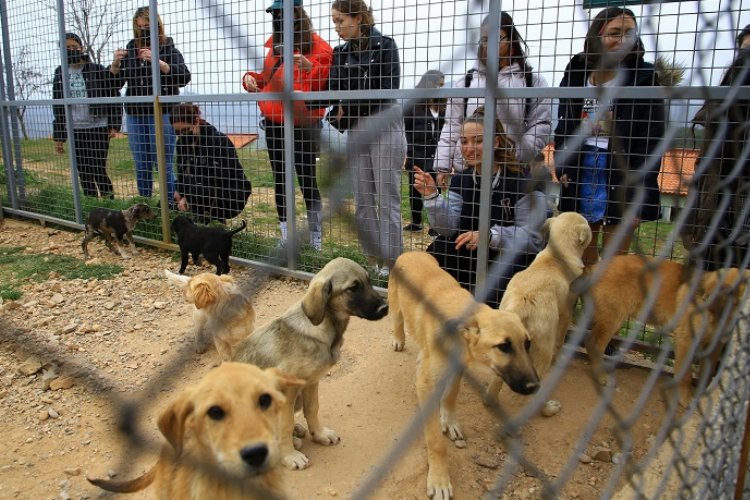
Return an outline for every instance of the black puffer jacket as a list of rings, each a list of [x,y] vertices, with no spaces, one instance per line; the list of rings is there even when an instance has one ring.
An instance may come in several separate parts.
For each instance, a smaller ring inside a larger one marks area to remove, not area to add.
[[[126,96],[153,96],[151,63],[137,58],[138,51],[135,40],[131,40],[126,47],[127,55],[122,61],[118,78],[120,88],[127,84]],[[161,83],[161,96],[178,95],[180,88],[185,86],[191,81],[191,74],[182,55],[175,46],[172,38],[166,38],[165,43],[159,46],[159,59],[169,64],[170,70],[168,74],[161,73],[160,77]],[[153,115],[153,106],[149,104],[125,103],[125,110],[129,115]],[[168,113],[172,106],[165,104],[162,108],[164,113]]]
[[[608,183],[609,196],[605,216],[608,221],[616,223],[639,189],[645,189],[644,198],[640,208],[640,218],[644,221],[657,220],[660,213],[660,196],[657,180],[661,160],[656,160],[649,172],[638,172],[657,147],[665,134],[665,107],[663,99],[614,99],[613,101],[613,131],[610,141],[611,158]],[[559,120],[555,133],[556,157],[567,148],[581,122],[584,100],[580,98],[561,98],[558,112]],[[565,165],[556,163],[557,177],[567,174],[569,184],[567,188],[561,186],[560,211],[579,211],[578,183],[580,176],[581,154],[576,150]],[[624,77],[620,86],[658,86],[657,74],[653,65],[638,59],[635,63],[624,68]],[[584,54],[578,54],[572,58],[565,70],[560,87],[585,87],[589,77]]]
[[[87,61],[83,66],[82,75],[86,85],[87,94],[89,98],[120,97],[119,90],[120,86],[117,78],[106,68],[99,64]],[[89,107],[90,113],[96,117],[107,117],[108,129],[120,131],[122,123],[122,104],[96,104],[92,103]],[[61,143],[67,139],[65,108],[61,105],[53,105],[53,139]],[[58,65],[53,78],[53,99],[63,99],[64,95],[63,89],[62,68]]]
[[[436,149],[445,120],[445,109],[441,108],[437,116],[433,115],[428,105],[422,102],[404,110],[404,126],[407,142],[407,167],[410,168],[415,165],[425,171],[432,172]]]

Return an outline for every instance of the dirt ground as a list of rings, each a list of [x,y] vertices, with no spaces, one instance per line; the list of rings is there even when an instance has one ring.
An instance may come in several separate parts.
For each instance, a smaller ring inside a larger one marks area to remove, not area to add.
[[[0,497],[49,499],[98,498],[103,495],[84,478],[116,474],[117,478],[134,477],[149,466],[161,441],[154,419],[171,398],[219,362],[215,350],[199,356],[192,351],[190,308],[162,275],[163,268],[177,270],[177,263],[170,252],[142,248],[138,257],[124,261],[110,254],[98,240],[88,246],[98,261],[120,263],[126,270],[113,280],[61,280],[53,274],[44,282],[25,284],[21,301],[0,305],[3,330],[0,337],[0,431],[6,443],[0,451]],[[414,382],[416,352],[409,339],[404,352],[396,353],[390,347],[390,322],[386,319],[375,323],[353,318],[346,335],[341,361],[320,384],[322,421],[341,435],[341,444],[326,448],[305,439],[302,449],[312,460],[309,469],[286,473],[292,498],[352,497],[377,472],[372,499],[425,498],[427,468],[422,433],[414,435],[404,432],[417,410]],[[643,414],[633,418],[633,427],[625,434],[619,433],[610,413],[590,424],[600,398],[583,359],[575,358],[550,396],[561,403],[562,411],[553,417],[534,416],[523,428],[520,439],[526,457],[554,482],[569,463],[572,469],[556,498],[598,498],[618,466],[618,436],[632,439],[634,458],[645,454],[664,414],[659,394],[651,395]],[[463,450],[449,445],[451,475],[456,499],[485,496],[509,461],[508,449],[496,436],[497,418],[482,405],[480,396],[465,382],[459,400],[459,417],[468,441]],[[81,257],[80,234],[7,218],[0,234],[0,246],[26,246],[30,253],[49,252]],[[270,321],[303,295],[307,283],[284,278],[272,278],[254,296],[258,325]],[[639,369],[620,369],[616,375],[618,383],[612,408],[627,416],[649,372]],[[516,468],[500,498],[540,498],[542,479],[530,469]],[[121,402],[132,403],[127,425],[141,433],[151,451],[139,451],[119,430]],[[502,408],[514,416],[530,401],[505,390],[500,394]],[[259,272],[234,266],[232,272],[239,280],[257,276]],[[394,459],[386,458],[397,445],[405,445],[406,451]],[[591,436],[579,451],[574,448],[582,434]],[[150,498],[148,494],[135,494],[130,498]],[[188,275],[200,271],[191,265]]]

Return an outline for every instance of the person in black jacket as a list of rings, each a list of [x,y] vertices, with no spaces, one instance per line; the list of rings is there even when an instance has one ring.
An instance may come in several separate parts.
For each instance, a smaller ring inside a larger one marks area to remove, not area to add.
[[[423,202],[421,194],[417,191],[414,185],[414,166],[418,166],[424,172],[433,173],[434,156],[445,119],[445,99],[419,98],[414,104],[406,109],[404,113],[404,125],[407,143],[407,155],[405,167],[409,175],[411,222],[403,228],[407,231],[419,231],[423,230],[422,219]],[[422,77],[415,88],[442,88],[445,83],[445,75],[438,70],[429,70]]]
[[[362,100],[342,99],[329,111],[328,121],[340,131],[347,131],[348,166],[352,176],[358,234],[363,251],[381,278],[387,277],[391,267],[402,251],[401,204],[400,190],[402,169],[406,154],[406,144],[401,113],[386,113],[397,104],[393,99],[372,99]],[[375,28],[372,10],[363,0],[335,0],[332,5],[332,20],[337,33],[345,43],[334,48],[332,66],[328,82],[330,90],[379,90],[398,89],[400,84],[400,67],[398,49],[394,40],[382,34]]]
[[[251,192],[251,183],[246,177],[234,146],[226,135],[200,117],[200,108],[190,103],[180,103],[173,108],[170,117],[173,127],[178,138],[176,146],[178,175],[173,199],[179,211],[192,212],[200,222],[207,223],[213,220],[223,223],[241,213]]]
[[[136,10],[133,20],[134,39],[130,40],[125,49],[117,49],[114,61],[109,70],[120,79],[120,87],[127,85],[126,96],[153,96],[151,61],[152,55],[149,7],[141,7]],[[153,172],[157,164],[154,107],[152,103],[127,103],[124,108],[127,114],[126,121],[130,149],[136,164],[136,177],[139,196],[148,197],[152,196]],[[166,37],[162,20],[158,16],[158,52],[161,87],[161,95],[178,95],[180,88],[185,86],[191,81],[191,75],[182,55],[175,46],[172,38]],[[175,142],[176,138],[169,119],[170,104],[162,104],[164,141],[168,199],[172,199],[174,191],[174,175],[173,166]]]
[[[111,135],[120,130],[122,119],[122,106],[118,104],[86,104],[82,105],[72,105],[70,110],[74,135],[74,151],[80,184],[84,195],[93,197],[114,198],[112,182],[106,171],[106,165]],[[79,36],[73,33],[66,33],[65,38],[68,67],[68,79],[71,98],[98,98],[119,96],[119,88],[116,78],[102,65],[90,62],[83,49],[83,44]],[[64,153],[63,145],[67,139],[66,116],[64,106],[56,104],[53,108],[53,138],[58,155]],[[62,99],[64,95],[62,66],[57,66],[53,79],[53,99]]]
[[[560,87],[593,87],[589,98],[560,98],[559,121],[555,132],[556,172],[561,184],[560,211],[577,211],[589,221],[594,236],[582,259],[588,265],[598,261],[598,235],[602,233],[604,248],[609,245],[619,225],[625,223],[633,226],[618,248],[618,253],[628,253],[633,231],[641,221],[653,221],[660,217],[660,196],[657,182],[660,160],[654,153],[665,133],[665,108],[663,99],[643,98],[618,98],[606,87],[627,86],[659,86],[654,65],[643,60],[645,50],[637,32],[637,24],[633,11],[613,6],[598,13],[587,32],[583,53],[574,55],[565,70]],[[634,205],[638,208],[633,219],[624,220],[624,211]]]

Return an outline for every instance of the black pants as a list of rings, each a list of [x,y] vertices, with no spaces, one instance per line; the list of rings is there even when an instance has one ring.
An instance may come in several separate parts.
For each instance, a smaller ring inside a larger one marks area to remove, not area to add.
[[[316,158],[320,153],[321,127],[320,121],[308,126],[294,126],[294,165],[298,181],[307,210],[310,229],[319,232],[321,228],[321,197],[318,189],[316,175]],[[285,193],[285,174],[284,125],[273,123],[266,119],[265,124],[266,145],[274,176],[275,198],[279,220],[284,223],[287,219],[287,211]]]
[[[113,184],[106,171],[106,165],[109,148],[109,132],[106,127],[98,128],[74,130],[75,154],[80,184],[84,195],[93,197],[100,196],[104,198],[113,197]]]
[[[423,199],[421,194],[415,187],[414,183],[415,173],[413,169],[414,161],[412,158],[407,157],[406,164],[406,168],[408,173],[409,185],[409,200],[411,215],[411,222],[414,224],[421,225],[422,223]]]

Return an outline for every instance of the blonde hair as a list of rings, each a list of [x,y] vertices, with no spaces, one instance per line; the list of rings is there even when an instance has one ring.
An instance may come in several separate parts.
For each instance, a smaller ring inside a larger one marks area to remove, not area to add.
[[[512,172],[517,173],[524,171],[524,166],[519,162],[514,153],[515,147],[514,141],[505,133],[504,128],[499,119],[495,118],[495,137],[499,139],[498,147],[493,150],[493,162],[507,169]],[[471,116],[467,117],[463,122],[462,127],[468,123],[480,124],[484,130],[485,122],[485,111],[484,107],[478,107]]]

